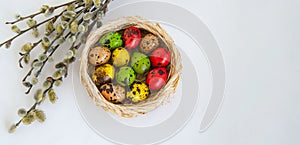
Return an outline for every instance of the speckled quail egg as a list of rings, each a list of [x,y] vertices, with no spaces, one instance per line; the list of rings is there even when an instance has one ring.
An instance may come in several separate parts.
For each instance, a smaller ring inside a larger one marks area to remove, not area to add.
[[[102,65],[96,68],[96,69],[92,77],[92,79],[95,83],[96,85],[100,85],[105,83],[110,82],[113,80],[115,72],[115,70],[113,66],[109,64],[106,64]]]
[[[89,52],[88,57],[90,63],[95,66],[98,65],[104,64],[108,62],[110,58],[111,54],[110,50],[106,47],[94,47],[96,48],[92,48]]]
[[[99,90],[101,93],[105,98],[107,100],[113,103],[120,103],[124,100],[126,96],[125,93],[125,89],[119,85],[113,85],[112,83],[108,83],[103,85],[99,88]]]
[[[135,103],[146,99],[147,99],[150,93],[149,90],[148,86],[145,83],[141,82],[136,82],[132,85],[131,90],[132,91],[127,92],[127,93],[126,97],[131,99],[133,103],[134,101]]]
[[[116,74],[116,79],[117,83],[121,85],[122,86],[128,86],[130,85],[135,81],[136,77],[134,70],[130,67],[126,66],[122,67],[121,67],[119,71]]]
[[[141,52],[145,53],[146,54],[150,53],[152,51],[158,47],[159,46],[159,42],[158,37],[152,34],[148,34],[146,35],[142,38],[142,39],[140,43],[140,48]]]
[[[115,49],[112,54],[112,62],[114,66],[118,67],[123,66],[128,64],[130,60],[130,56],[128,51],[124,48],[122,47],[118,47],[120,48]]]
[[[120,33],[116,32],[110,32],[104,35],[104,36],[100,38],[100,45],[107,47],[111,50],[113,50],[117,48],[122,46],[123,45],[123,41],[121,37],[122,37]]]
[[[151,64],[150,65],[150,60],[145,54],[138,52],[134,52],[131,58],[131,65],[135,72],[139,74],[143,74],[148,71],[149,71]]]

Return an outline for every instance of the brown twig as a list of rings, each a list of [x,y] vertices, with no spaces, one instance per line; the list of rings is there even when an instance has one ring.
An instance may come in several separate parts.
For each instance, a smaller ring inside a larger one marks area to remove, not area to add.
[[[47,92],[52,88],[55,81],[58,81],[52,78],[53,77],[48,77],[47,80],[51,80],[50,83],[51,83],[49,87],[45,90],[43,92],[43,97],[45,97]],[[35,102],[28,111],[27,111],[25,116],[31,112],[32,111],[36,109],[36,107],[41,103],[39,102]],[[15,125],[17,126],[15,127],[19,126],[23,119],[24,118],[20,119]]]
[[[74,34],[70,32],[64,35],[66,29],[63,29],[62,32],[55,36],[49,45],[43,53],[47,57],[44,59],[34,59],[32,63],[31,69],[27,72],[26,76],[22,80],[25,86],[30,86],[27,92],[28,94],[34,85],[26,81],[28,77],[32,75],[32,73],[36,67],[32,66],[35,62],[40,61],[41,65],[35,65],[39,67],[37,71],[34,75],[35,77],[39,76],[43,69],[43,68],[52,56],[57,49],[62,45],[58,44],[53,46],[56,41],[63,36],[63,38],[67,38],[73,35],[77,38],[83,35],[80,31]],[[75,21],[78,17],[82,15],[82,12],[93,12],[94,16],[100,13],[106,14],[105,13],[107,9],[107,5],[112,1],[110,0],[105,0],[100,6],[96,8],[91,5],[77,5],[76,9],[80,7],[85,6],[81,10],[76,12],[76,16],[70,20],[72,21],[67,24],[70,24]],[[53,87],[54,83],[61,83],[63,78],[62,76],[56,77],[53,75],[54,78],[48,77],[46,81],[50,81],[51,82],[48,88],[43,91],[42,97],[42,101],[37,101],[36,97],[36,102],[29,108],[25,115],[26,116],[33,111],[35,111],[37,107],[41,104],[46,97],[46,93],[50,91]],[[68,57],[58,64],[62,67],[56,67],[61,73],[64,68],[66,71],[64,77],[67,77],[68,70],[68,66],[75,61],[76,56],[72,55],[72,57]],[[0,44],[0,48],[3,44],[10,45],[13,40],[24,33],[28,31],[33,28],[29,28],[22,31],[17,35]],[[36,28],[41,25],[49,21],[54,20],[54,23],[65,11],[64,9],[60,14],[55,16],[40,23],[34,26]],[[6,22],[9,24],[13,24],[28,18],[32,18],[40,14],[42,14],[39,12],[25,17],[21,17],[22,20],[18,20],[15,22]],[[79,42],[76,46],[75,44],[79,41],[73,41],[71,47],[68,49],[72,51],[79,49],[82,43]],[[13,126],[13,130],[17,128],[21,123],[27,124],[25,117],[23,117]],[[88,28],[87,33],[91,31],[91,30],[95,25],[97,21],[93,21],[90,23],[88,23]],[[60,7],[76,2],[81,3],[81,1],[75,0],[65,4],[63,4],[56,7]],[[32,50],[28,52],[24,53],[20,53],[21,56],[28,55]],[[83,23],[83,17],[78,21],[78,25],[79,24]],[[37,45],[41,43],[42,39],[33,44],[33,45]],[[92,18],[93,19],[96,17]],[[50,98],[50,94],[49,95]]]
[[[22,21],[29,18],[34,18],[36,16],[45,13],[42,11],[38,11],[40,12],[37,12],[33,14],[27,16],[21,17],[18,19],[14,21],[4,23],[7,24],[14,24],[18,22]],[[67,3],[52,7],[54,9],[58,9],[58,8],[66,6],[73,3],[76,3],[76,0],[72,1]]]
[[[54,53],[58,48],[60,46],[58,43],[57,45],[53,47],[52,51],[50,53],[42,63],[42,64],[38,70],[35,75],[35,77],[39,77],[39,75],[40,75],[42,71],[49,59]],[[67,29],[64,29],[58,36],[54,38],[54,39],[50,44],[48,48],[49,49],[64,33],[64,31]],[[81,15],[83,11],[90,8],[86,8],[84,9],[79,10],[77,14],[70,22],[71,23],[77,19],[75,18],[77,18]],[[21,81],[25,82],[27,78],[31,75],[33,70],[35,69],[32,67],[25,76],[23,80]],[[33,85],[31,85],[27,88],[29,89],[25,92],[25,94],[29,94],[31,90],[33,87]],[[67,38],[70,34],[71,36],[71,32],[67,33],[69,34],[66,34],[65,38]],[[45,55],[47,52],[47,50],[45,50],[44,53]],[[79,21],[82,22],[82,19]]]
[[[49,55],[47,57],[43,62],[42,66],[40,68],[35,75],[35,77],[38,77],[42,70],[48,60],[54,53],[59,46],[59,45],[60,44],[56,45]],[[50,45],[50,48],[56,40],[60,38],[59,37],[63,35],[63,34],[66,29],[64,29],[62,33],[58,34],[60,35],[54,39]],[[71,23],[76,20],[77,17],[80,16],[84,9],[82,9],[77,15],[70,23]],[[67,38],[69,34],[70,36],[71,32],[70,31],[65,37]]]
[[[0,47],[5,44],[9,42],[12,43],[13,40],[27,32],[33,28],[33,27],[30,27],[28,28],[24,30],[23,30],[19,33],[13,37],[7,40],[0,44]],[[51,21],[56,21],[57,18],[63,14],[63,12],[67,11],[65,10],[62,11],[62,12],[57,15],[56,15],[53,17],[45,20],[41,22],[34,26],[35,29],[36,28],[41,25],[47,22],[53,20]]]
[[[24,58],[25,60],[25,56],[30,54],[31,51],[42,42],[42,39],[40,39],[40,40],[32,44],[32,50],[31,48],[28,52],[24,53],[19,52],[21,53],[19,53],[21,56],[18,62],[19,62],[20,69],[21,68],[23,68],[22,61]]]
[[[36,101],[32,106],[26,113],[27,114],[31,112],[32,110],[36,109],[36,108],[38,104]],[[24,118],[20,119],[16,124],[16,127],[19,126],[23,119]]]

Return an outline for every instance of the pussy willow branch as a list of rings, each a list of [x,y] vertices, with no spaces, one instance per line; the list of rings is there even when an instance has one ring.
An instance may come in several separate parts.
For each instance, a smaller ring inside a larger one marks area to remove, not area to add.
[[[29,55],[32,50],[42,42],[42,39],[41,39],[36,42],[32,44],[32,49],[25,53],[20,53],[22,52],[19,53],[21,56],[18,62],[19,62],[19,67],[22,68],[23,68],[22,61],[25,57],[27,55]]]
[[[19,33],[13,37],[0,44],[0,47],[5,44],[9,42],[11,43],[13,40],[22,35],[30,30],[34,28],[36,28],[45,23],[52,20],[55,21],[56,21],[57,18],[63,14],[63,12],[67,11],[65,10],[64,9],[61,13],[51,18],[45,20],[39,23],[33,27],[30,27],[24,30],[23,30]]]
[[[38,11],[40,12],[37,12],[33,14],[27,16],[21,17],[14,21],[4,23],[7,24],[14,24],[29,18],[33,18],[39,15],[45,13],[42,11]],[[52,7],[53,9],[57,9],[68,5],[74,3],[76,4],[78,2],[75,0],[67,3]]]
[[[58,79],[55,79],[51,77],[47,77],[47,81],[48,79],[50,83],[51,82],[50,86],[45,90],[43,91],[43,95],[41,96],[46,97],[46,93],[51,89],[52,89],[55,82],[56,81],[61,80],[62,78],[62,77]],[[26,115],[25,116],[32,111],[36,109],[39,104],[40,106],[40,103],[39,102],[35,102],[26,113]],[[75,42],[74,41],[69,49],[71,50],[72,49],[78,49],[81,45],[81,43],[80,43],[75,46]],[[22,121],[24,119],[22,118],[15,124],[16,126],[17,127],[18,127]],[[68,65],[67,63],[66,68],[68,68],[69,63]],[[80,34],[76,34],[77,36]],[[66,77],[66,76],[67,75],[63,76]],[[44,97],[43,99],[45,99]]]
[[[39,77],[39,76],[42,71],[42,70],[47,62],[48,62],[49,59],[54,53],[58,48],[61,45],[57,44],[58,45],[54,46],[52,51],[51,52],[42,63],[42,65],[39,69],[35,75],[35,77]],[[31,77],[32,72],[34,69],[34,67],[32,67],[25,76],[22,81],[22,82],[26,82],[27,79],[30,75]],[[29,94],[31,90],[33,87],[33,85],[31,85],[27,88],[29,89],[25,92],[25,94]],[[56,37],[52,42],[50,45],[50,48],[53,44],[53,43],[60,37]],[[66,36],[66,37],[72,33],[70,31]],[[47,52],[47,51],[48,50],[44,51],[44,54],[48,53]]]
[[[48,61],[49,57],[51,57],[56,50],[59,46],[59,43],[53,50],[46,59],[46,60],[43,61],[43,65],[41,67],[38,71],[36,75],[34,76],[37,77],[38,77],[44,66],[47,61]],[[65,29],[49,44],[51,45],[47,48],[49,48],[63,35],[66,29]],[[83,8],[82,10],[80,10],[78,14],[77,14],[75,18],[72,19],[69,23],[71,23],[76,20],[76,17],[77,18],[81,15],[84,10]],[[65,37],[65,38],[69,36],[71,33],[70,31]],[[46,53],[47,53],[47,51],[43,52]]]
[[[75,50],[78,50],[82,43],[80,41],[76,46],[75,44],[78,40],[79,35],[83,36],[90,32],[96,23],[96,19],[101,19],[94,17],[100,13],[104,14],[106,13],[108,4],[112,1],[110,0],[106,0],[101,3],[100,8],[92,5],[77,5],[77,8],[84,6],[81,12],[77,11],[75,17],[68,23],[69,25],[81,16],[83,12],[93,12],[93,22],[84,21],[88,23],[88,30],[85,32],[78,32],[74,34],[68,33],[64,36],[65,29],[60,33],[51,41],[49,46],[45,50],[43,53],[46,55],[46,58],[42,60],[37,59],[33,59],[31,68],[23,79],[22,81],[26,83],[27,78],[32,75],[32,73],[34,70],[33,63],[40,61],[42,65],[40,66],[35,74],[34,73],[35,77],[38,77],[42,71],[44,67],[49,60],[49,59],[54,53],[61,45],[59,44],[53,46],[56,41],[63,36],[63,38],[67,38],[72,36],[76,38],[69,49],[74,53],[70,58],[67,54],[68,57],[64,59],[54,67],[63,74],[63,70],[66,71],[64,75],[65,76],[55,77],[57,75],[53,75],[53,77],[47,77],[46,81],[50,80],[51,84],[42,92],[42,100],[45,100],[47,91],[50,100],[50,89],[52,89],[54,84],[57,80],[59,85],[62,81],[62,79],[67,77],[68,69],[69,65],[76,60]],[[5,44],[8,45],[16,38],[31,29],[29,28],[22,31],[17,35],[3,43],[0,44],[0,47]],[[26,111],[26,116],[37,108],[43,101],[39,101],[35,100],[37,101]],[[49,21],[54,21],[61,16],[65,10],[65,9],[61,13],[34,26],[36,28],[41,25]],[[36,13],[31,15],[23,17],[19,17],[21,18],[15,22],[8,22],[8,24],[12,23],[13,24],[28,18],[32,18],[42,13]],[[75,0],[74,1],[54,7],[55,8],[66,6],[73,3],[78,3],[82,4],[84,1]],[[13,130],[19,126],[23,122],[25,125],[25,117],[22,117],[12,128]],[[83,17],[78,21],[78,25],[83,22]],[[36,45],[40,44],[42,39],[35,43]],[[29,82],[30,86],[31,84],[28,94],[33,86],[33,85]],[[30,50],[27,55],[33,50]],[[26,53],[19,55],[26,55]],[[101,25],[101,21],[100,22]]]
[[[57,44],[58,45],[54,46],[53,50],[51,52],[42,63],[42,65],[38,70],[35,75],[35,77],[39,77],[39,76],[41,73],[44,67],[48,61],[49,59],[54,53],[58,48],[61,45]],[[90,9],[90,7],[86,7],[86,8],[79,10],[79,12],[77,14],[69,23],[70,24],[74,21],[86,10]],[[64,29],[50,44],[51,45],[47,48],[53,47],[52,46],[64,33],[66,29]],[[23,80],[24,83],[28,77],[32,74],[33,68],[31,68],[25,76]],[[31,85],[27,88],[29,89],[24,93],[26,94],[30,93],[30,92],[33,87],[33,85]],[[65,36],[63,37],[66,38],[70,35],[71,35],[71,32],[70,32]],[[44,50],[44,54],[45,54],[47,53],[47,49],[45,52]]]
[[[22,61],[23,60],[25,56],[30,54],[30,52],[32,52],[37,45],[42,42],[42,38],[37,42],[33,43],[32,50],[31,48],[28,52],[24,53],[19,53],[21,56],[19,60],[19,65],[22,69],[23,68]],[[51,18],[53,19],[48,21],[52,21],[54,23],[56,22],[57,18],[63,14],[66,10],[63,11],[59,14]],[[76,7],[76,9],[83,6],[84,5],[80,5]],[[54,30],[51,32],[52,33]]]
[[[26,116],[28,114],[33,110],[35,110],[38,104],[39,103],[34,103],[30,109],[26,112]],[[16,123],[16,127],[18,127],[22,121],[23,118],[21,119]]]
[[[75,42],[74,41],[69,49],[70,50],[74,49],[78,50],[82,43],[80,43],[75,46]],[[66,78],[68,74],[68,69],[70,64],[69,63],[64,66],[67,71],[65,72],[64,77]],[[78,33],[74,36],[77,38],[80,34],[81,33]]]
[[[52,88],[54,83],[56,82],[54,81],[58,81],[52,78],[53,77],[49,77],[46,79],[51,81],[49,82],[51,82],[49,87],[45,90],[43,92],[43,97],[45,97],[47,92]],[[26,115],[25,116],[31,112],[32,111],[36,109],[36,108],[40,103],[39,102],[35,102],[26,113]],[[16,127],[18,127],[22,121],[24,119],[22,118],[16,123]]]
[[[58,17],[59,17],[66,11],[68,10],[63,10],[62,12],[57,15],[54,16],[39,23],[33,27],[30,27],[24,30],[23,30],[19,33],[13,37],[7,40],[0,44],[0,48],[1,47],[5,44],[10,43],[12,43],[12,41],[25,33],[34,28],[36,28],[45,23],[52,20],[54,22],[56,21]],[[78,5],[80,6],[76,7],[76,9],[79,7],[85,6],[83,5]],[[71,2],[68,4],[73,3],[77,1],[75,1]],[[63,5],[64,7],[65,5],[66,4],[62,4],[62,5],[59,5],[61,6]]]

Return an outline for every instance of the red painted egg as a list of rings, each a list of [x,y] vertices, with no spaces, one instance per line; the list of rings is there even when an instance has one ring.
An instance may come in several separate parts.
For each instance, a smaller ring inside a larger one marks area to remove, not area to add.
[[[141,38],[142,35],[140,30],[137,28],[133,26],[128,27],[130,28],[125,29],[124,33],[123,38],[125,42],[125,47],[129,50],[130,50],[137,47],[139,45]]]
[[[168,73],[166,68],[160,67],[159,68],[155,68],[150,71],[147,76],[146,80],[146,84],[148,85],[150,89],[155,91],[158,90],[163,87],[166,83],[168,77]]]
[[[152,52],[149,58],[150,58],[151,64],[154,67],[160,67],[167,66],[170,62],[171,58],[170,51],[169,53],[168,49],[164,48],[158,48]]]

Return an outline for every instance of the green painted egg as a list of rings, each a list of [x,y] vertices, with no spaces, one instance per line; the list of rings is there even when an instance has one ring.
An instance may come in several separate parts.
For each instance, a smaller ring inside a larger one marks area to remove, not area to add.
[[[119,71],[118,71],[116,75],[116,79],[117,83],[121,85],[122,86],[128,86],[132,84],[135,80],[136,76],[134,71],[131,67],[125,66],[123,67],[121,67]]]
[[[118,32],[110,32],[106,34],[102,37],[101,37],[100,41],[100,45],[107,47],[111,50],[113,50],[117,48],[122,46],[123,45],[123,41],[121,37],[121,33],[120,35]]]
[[[144,54],[139,52],[135,52],[131,57],[131,65],[135,72],[139,74],[143,74],[148,71],[149,71],[151,65],[150,64],[150,59]]]

